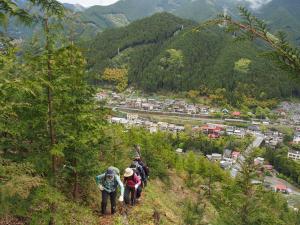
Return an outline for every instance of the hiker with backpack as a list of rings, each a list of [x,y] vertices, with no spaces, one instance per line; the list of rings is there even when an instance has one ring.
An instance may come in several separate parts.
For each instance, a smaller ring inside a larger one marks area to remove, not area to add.
[[[112,166],[108,168],[106,172],[96,177],[96,182],[98,186],[102,193],[101,211],[102,215],[105,215],[107,206],[108,196],[110,198],[111,206],[111,214],[114,214],[116,211],[116,204],[117,190],[118,186],[120,187],[121,191],[121,196],[119,197],[119,201],[123,202],[124,198],[124,186],[120,178],[120,172],[118,168]]]
[[[124,178],[125,192],[124,196],[125,204],[128,204],[135,205],[137,197],[139,197],[141,192],[141,181],[139,177],[135,174],[132,168],[127,168],[125,169]]]
[[[144,187],[144,185],[146,181],[146,176],[145,172],[143,168],[138,162],[134,160],[130,166],[130,168],[132,168],[135,174],[140,178],[141,182],[142,182],[141,187]]]
[[[139,156],[141,159],[141,149],[139,145],[135,144],[134,145],[134,155]]]
[[[136,167],[141,167],[143,171],[144,177],[142,177],[143,187],[146,187],[147,186],[147,182],[149,177],[149,172],[150,174],[149,168],[142,160],[140,156],[140,153],[139,155],[137,154],[134,158],[133,162],[136,166],[136,163],[138,165],[140,165]]]

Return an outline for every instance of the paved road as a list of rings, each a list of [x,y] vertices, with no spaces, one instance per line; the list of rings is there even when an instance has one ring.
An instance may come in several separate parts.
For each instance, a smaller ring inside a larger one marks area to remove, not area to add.
[[[255,133],[255,139],[247,148],[243,153],[238,159],[236,164],[231,168],[231,176],[235,178],[240,170],[241,169],[241,165],[243,164],[245,160],[251,153],[254,149],[259,147],[262,143],[264,139],[264,135],[260,133]]]
[[[288,182],[282,179],[275,177],[266,176],[265,178],[265,182],[268,182],[271,186],[271,187],[275,189],[275,186],[282,184],[286,186],[291,191],[290,194],[285,194],[282,196],[285,196],[287,200],[288,204],[291,208],[295,208],[300,209],[300,189],[296,187]]]
[[[300,190],[296,187],[288,182],[282,179],[275,177],[266,176],[265,178],[265,182],[266,182],[270,183],[272,187],[275,187],[277,185],[282,184],[284,185],[292,191],[292,193],[294,193],[300,195]]]

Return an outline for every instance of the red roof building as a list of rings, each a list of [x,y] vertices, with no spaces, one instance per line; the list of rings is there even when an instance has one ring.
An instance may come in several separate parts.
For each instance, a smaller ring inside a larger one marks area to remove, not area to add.
[[[223,127],[217,125],[207,124],[201,127],[202,132],[210,134],[216,133],[220,133],[223,129]]]
[[[232,158],[236,159],[240,156],[240,152],[233,151],[232,154]]]
[[[263,165],[263,167],[265,170],[272,171],[273,170],[273,166],[271,165]]]
[[[241,112],[236,111],[231,114],[234,116],[239,117],[241,114]]]
[[[211,133],[213,134],[209,134],[208,137],[212,139],[216,139],[220,137],[220,134],[216,133]]]
[[[288,189],[287,191],[287,186],[286,186],[282,184],[279,184],[275,186],[275,190],[276,192],[280,192],[287,193]]]

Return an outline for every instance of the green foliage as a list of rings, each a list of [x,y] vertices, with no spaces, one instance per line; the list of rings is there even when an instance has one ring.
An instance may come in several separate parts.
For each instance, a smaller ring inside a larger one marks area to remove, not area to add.
[[[8,18],[9,17],[15,17],[23,23],[28,25],[29,24],[33,22],[36,22],[34,16],[30,14],[30,12],[24,9],[18,4],[17,5],[15,1],[7,0],[1,0],[0,3],[0,11],[1,9],[0,20],[1,24],[5,27],[7,26]],[[64,8],[62,4],[57,1],[53,0],[50,1],[46,0],[32,0],[28,1],[30,3],[34,6],[39,7],[43,10],[53,15],[57,15],[61,16],[64,12]]]
[[[185,224],[194,225],[199,225],[204,224],[200,222],[202,220],[204,215],[204,211],[203,206],[198,203],[192,203],[191,201],[187,201],[185,206],[184,215],[184,219],[183,219]]]
[[[72,224],[98,224],[97,218],[93,215],[92,211],[84,207],[78,205],[69,201],[66,197],[57,190],[47,185],[45,185],[34,192],[32,198],[30,209],[31,213],[31,224],[38,224],[45,225],[50,223],[71,225]]]
[[[295,73],[299,74],[300,70],[300,50],[296,47],[295,47],[287,41],[286,36],[283,32],[279,32],[278,35],[273,35],[264,21],[259,19],[255,16],[249,11],[245,8],[239,6],[240,16],[243,21],[234,21],[230,16],[226,15],[220,15],[220,19],[213,22],[214,23],[220,23],[226,21],[229,31],[232,32],[234,31],[237,35],[239,40],[250,40],[259,39],[271,47],[272,51],[267,52],[265,55],[269,56],[272,59],[277,61],[281,67],[282,67],[286,70],[294,71]]]
[[[256,176],[251,168],[243,167],[243,174],[234,182],[227,172],[197,153],[222,152],[226,145],[243,151],[251,139],[237,140],[231,137],[223,137],[217,140],[211,140],[202,134],[182,133],[175,135],[163,132],[153,134],[142,128],[128,128],[106,124],[107,111],[95,101],[95,91],[87,82],[86,63],[80,50],[60,36],[52,16],[61,16],[61,5],[55,1],[31,1],[39,7],[42,18],[38,18],[44,25],[44,37],[30,43],[31,47],[16,57],[16,51],[8,42],[0,55],[0,147],[1,151],[0,168],[0,215],[21,218],[28,224],[95,224],[99,222],[92,210],[99,205],[99,192],[96,187],[94,177],[105,170],[107,166],[114,165],[123,170],[132,162],[132,144],[139,144],[141,148],[142,158],[151,169],[151,178],[161,178],[171,184],[169,173],[174,167],[179,173],[186,174],[186,184],[191,192],[198,192],[199,185],[204,188],[208,201],[212,201],[217,211],[216,218],[217,224],[293,224],[298,218],[288,208],[286,203],[280,196],[252,186],[250,180]],[[212,61],[217,58],[222,62],[215,50],[219,41],[231,39],[225,36],[218,37],[213,29],[196,37],[194,33],[186,34],[189,38],[179,32],[183,26],[191,26],[192,23],[167,14],[160,14],[136,23],[131,26],[139,32],[131,33],[124,29],[119,35],[113,36],[115,30],[106,31],[96,42],[96,48],[102,43],[101,51],[93,50],[92,54],[99,53],[99,73],[101,68],[129,68],[129,81],[148,85],[146,78],[136,76],[140,70],[150,78],[151,83],[150,87],[156,90],[164,86],[155,86],[160,74],[149,75],[159,67],[167,80],[165,88],[192,88],[196,91],[197,81],[203,85],[214,85],[215,81],[209,79],[206,84],[196,77],[186,80],[191,74],[185,73],[195,65],[199,72],[204,68],[203,59],[208,58]],[[184,219],[187,224],[200,224],[205,216],[205,205],[187,202]],[[210,40],[213,58],[202,53],[206,50],[200,46],[201,51],[194,51],[194,47],[187,42],[197,43]],[[236,96],[243,85],[238,85],[238,89],[228,93],[226,85],[240,84],[235,80],[233,83],[221,85],[217,93],[224,99],[231,95]],[[230,73],[234,70],[234,76],[244,76],[234,69],[234,62],[247,56],[239,55],[230,60]],[[187,154],[177,155],[174,150],[179,146],[191,151]],[[182,83],[174,83],[171,78],[172,73],[177,78],[183,78]],[[286,170],[293,179],[297,175],[289,166]],[[111,60],[110,56],[115,57],[117,48],[121,50],[117,60]],[[253,58],[249,57],[252,62],[248,74],[257,62]],[[111,46],[105,41],[112,36]],[[258,108],[256,114],[263,114],[262,109]],[[232,55],[228,54],[223,67]],[[196,62],[192,59],[198,57],[202,60]],[[182,186],[179,192],[167,194],[176,195],[182,191]],[[164,197],[151,193],[155,198]],[[145,53],[145,58],[141,57],[140,53]],[[239,67],[245,69],[243,63]],[[146,61],[140,63],[141,58]],[[266,98],[263,94],[259,98]],[[214,69],[218,69],[215,63]]]
[[[112,68],[114,69],[108,68],[107,67],[104,71],[103,78],[105,81],[114,82],[116,85],[116,89],[118,92],[122,92],[123,91],[127,88],[128,82],[128,73],[127,69],[118,69]]]
[[[26,200],[29,196],[32,190],[44,184],[44,182],[42,178],[36,174],[36,172],[31,164],[27,163],[16,163],[0,158],[0,190],[1,200],[0,207],[1,205],[0,215],[4,216],[5,215],[12,211],[16,211],[14,203],[16,201],[22,201]]]
[[[167,170],[170,168],[174,168],[176,155],[174,150],[171,144],[171,140],[169,136],[164,133],[160,133],[150,134],[148,131],[139,129],[133,129],[129,131],[129,144],[130,142],[132,147],[134,143],[138,143],[141,146],[143,158],[148,165],[151,169],[151,176],[163,178],[167,178]]]
[[[126,27],[108,30],[98,35],[92,44],[88,56],[88,63],[95,75],[99,76],[105,68],[115,66],[117,58],[118,68],[128,67],[128,78],[129,84],[146,91],[155,92],[161,90],[176,91],[186,91],[193,90],[198,91],[207,90],[202,94],[211,94],[212,103],[224,105],[229,104],[240,107],[244,104],[261,104],[254,99],[263,100],[274,98],[291,96],[298,92],[298,78],[293,77],[291,73],[285,72],[267,59],[262,57],[257,57],[262,50],[249,41],[237,43],[231,35],[224,34],[220,28],[208,29],[193,33],[193,23],[175,17],[169,14],[163,13],[135,22]],[[119,48],[121,54],[117,54]],[[180,29],[183,24],[183,30]]]
[[[219,225],[235,225],[273,224],[283,225],[284,224],[297,224],[297,215],[288,210],[288,207],[285,199],[280,194],[275,194],[270,191],[265,190],[262,186],[253,184],[251,183],[252,179],[257,179],[255,173],[255,169],[251,164],[253,159],[249,158],[246,163],[242,165],[241,174],[232,185],[224,186],[221,192],[215,192],[213,201],[216,208],[219,213],[219,217],[215,220],[214,224]]]
[[[7,26],[8,18],[10,16],[14,16],[26,23],[28,23],[32,22],[32,18],[27,11],[23,10],[24,9],[19,8],[15,2],[10,0],[2,0],[0,3],[0,11],[1,9],[0,19],[1,25]]]
[[[77,208],[76,204],[67,201],[65,196],[72,197],[78,201],[84,201],[88,202],[91,198],[91,179],[98,171],[99,166],[98,157],[103,125],[104,126],[103,111],[96,106],[94,96],[95,92],[86,82],[85,62],[80,51],[72,44],[65,43],[62,38],[58,39],[59,33],[55,34],[55,25],[46,19],[54,14],[60,15],[60,4],[53,0],[50,6],[48,1],[40,1],[35,3],[42,8],[42,12],[46,13],[47,18],[38,18],[44,22],[45,39],[42,38],[25,51],[17,60],[15,56],[15,51],[8,43],[6,51],[1,51],[1,93],[0,98],[1,106],[0,129],[0,143],[1,153],[4,158],[11,158],[15,162],[1,162],[1,193],[4,201],[4,214],[20,215],[25,218],[31,218],[30,203],[33,199],[38,202],[35,211],[42,210],[30,219],[33,224],[49,224],[56,220],[58,224],[67,224],[82,223],[85,219],[93,224],[92,220],[86,217],[93,217],[89,211],[83,208]],[[49,182],[49,192],[55,192],[56,187],[60,189],[61,193],[50,195],[46,193],[32,197],[35,189]],[[49,120],[52,120],[53,133],[49,132]],[[16,201],[21,201],[17,208],[12,207]],[[41,203],[45,204],[43,209],[38,207]],[[56,211],[56,207],[60,209],[61,214]],[[78,218],[71,215],[78,214]],[[61,215],[70,215],[65,218]]]
[[[240,139],[233,136],[224,136],[218,139],[211,139],[206,135],[200,132],[199,133],[195,133],[191,136],[184,132],[179,134],[177,138],[174,141],[174,145],[179,146],[177,147],[182,148],[185,150],[191,150],[197,153],[200,153],[204,155],[214,153],[221,153],[222,155],[224,148],[234,149],[238,151],[241,151],[247,147],[252,140],[252,138],[250,137],[245,137],[244,139]]]
[[[240,72],[247,73],[249,71],[249,67],[251,64],[251,60],[244,58],[241,59],[235,62],[235,66],[234,68],[235,70]]]
[[[297,162],[291,159],[287,158],[289,149],[287,146],[283,147],[282,147],[276,151],[275,151],[271,149],[267,149],[266,154],[265,152],[265,157],[275,168],[279,173],[281,173],[292,180],[295,184],[300,185],[300,164]]]

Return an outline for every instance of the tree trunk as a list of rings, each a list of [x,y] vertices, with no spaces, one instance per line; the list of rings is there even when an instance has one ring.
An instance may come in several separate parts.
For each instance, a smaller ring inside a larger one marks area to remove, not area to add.
[[[74,177],[75,181],[74,182],[73,197],[76,201],[77,200],[79,199],[79,186],[78,177],[78,173],[76,172],[74,172]]]
[[[49,225],[55,225],[56,224],[53,216],[56,212],[56,207],[54,203],[51,203],[50,207],[51,217],[50,215]]]
[[[51,87],[48,84],[47,88],[48,114],[48,119],[49,135],[51,147],[53,147],[56,143],[55,133],[53,117],[53,95]],[[47,54],[47,71],[48,81],[51,86],[52,79],[52,75],[51,56],[52,52],[51,51],[50,43],[48,18],[46,17],[44,20],[44,29],[46,37],[46,43],[45,47]],[[52,170],[54,174],[56,171],[56,157],[52,155]]]
[[[73,198],[76,200],[80,199],[79,198],[79,176],[76,169],[77,162],[75,158],[73,166],[74,171],[73,169],[74,179],[73,194]]]

